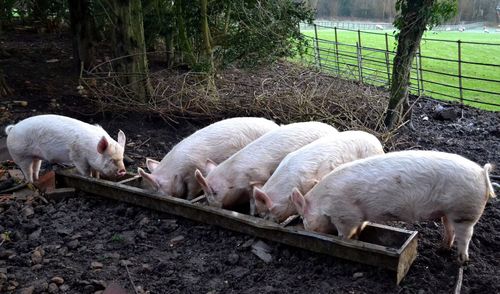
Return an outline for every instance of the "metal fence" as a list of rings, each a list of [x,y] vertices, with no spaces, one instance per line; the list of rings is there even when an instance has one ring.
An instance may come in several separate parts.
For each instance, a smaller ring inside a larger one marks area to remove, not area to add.
[[[492,58],[500,56],[500,43],[485,43],[424,38],[420,44],[430,48],[423,51],[421,46],[414,60],[411,74],[410,85],[411,92],[417,95],[423,95],[442,100],[455,101],[491,110],[500,111],[500,63],[496,62],[490,63],[477,54],[478,50],[483,50]],[[302,31],[303,36],[310,41],[304,57],[309,62],[313,62],[319,68],[341,77],[379,86],[390,87],[393,61],[395,53],[395,38],[389,33],[364,31],[318,25],[314,24],[310,32]],[[445,53],[436,54],[440,47]]]
[[[313,24],[305,23],[300,23],[300,28],[304,30],[310,30],[314,29],[314,25],[317,25],[321,27],[336,27],[339,29],[366,30],[394,30],[395,28],[391,22],[363,22],[347,21],[325,20],[315,20]],[[465,23],[450,25],[439,25],[432,28],[432,31],[455,31],[484,30],[485,22],[473,22],[467,23],[463,22]]]

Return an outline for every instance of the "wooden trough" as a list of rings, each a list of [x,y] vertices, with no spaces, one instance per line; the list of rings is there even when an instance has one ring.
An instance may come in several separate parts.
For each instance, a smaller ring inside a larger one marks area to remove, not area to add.
[[[345,240],[333,235],[305,231],[301,226],[287,226],[279,224],[260,218],[229,210],[213,207],[183,199],[159,195],[143,189],[142,178],[132,174],[127,174],[126,179],[118,182],[81,176],[70,170],[61,170],[56,172],[56,186],[60,188],[71,187],[92,194],[144,207],[227,229],[296,247],[345,259],[384,268],[396,272],[396,281],[398,285],[408,271],[417,254],[417,232],[392,227],[373,223],[368,224],[360,235],[359,240]]]

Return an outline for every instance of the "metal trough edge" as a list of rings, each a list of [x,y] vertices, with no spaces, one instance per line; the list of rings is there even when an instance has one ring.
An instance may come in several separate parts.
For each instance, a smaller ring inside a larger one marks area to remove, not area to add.
[[[124,184],[135,179],[131,178],[120,182],[115,182],[85,177],[66,170],[58,170],[56,174],[56,186],[61,187],[72,187],[85,192],[163,212],[242,233],[296,247],[345,259],[388,269],[396,272],[396,281],[397,285],[403,279],[417,255],[417,232],[371,223],[367,225],[396,233],[403,233],[409,236],[399,249],[355,240],[345,240],[333,235],[315,233],[292,227],[284,227],[274,222],[228,210],[212,207],[191,202],[187,200],[166,196],[157,195],[142,189]]]

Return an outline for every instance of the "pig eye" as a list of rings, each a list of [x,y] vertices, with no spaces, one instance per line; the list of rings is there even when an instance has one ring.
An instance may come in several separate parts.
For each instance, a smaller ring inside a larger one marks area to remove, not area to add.
[[[235,187],[233,186],[229,186],[228,189],[233,189]]]

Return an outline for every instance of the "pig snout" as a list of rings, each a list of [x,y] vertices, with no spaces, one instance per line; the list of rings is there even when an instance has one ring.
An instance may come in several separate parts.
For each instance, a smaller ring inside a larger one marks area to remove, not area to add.
[[[221,208],[223,207],[223,203],[219,201],[216,200],[214,196],[209,194],[205,194],[208,202],[210,206],[217,207],[217,208]]]
[[[125,169],[121,169],[117,171],[117,176],[121,177],[126,175],[126,171]]]

